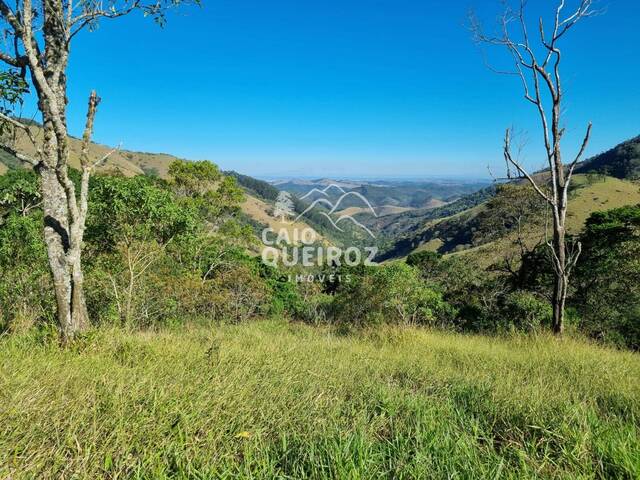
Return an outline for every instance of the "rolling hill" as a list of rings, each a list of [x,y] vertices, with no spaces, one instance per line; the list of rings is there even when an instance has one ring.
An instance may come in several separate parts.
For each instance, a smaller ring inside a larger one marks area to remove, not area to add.
[[[378,257],[379,262],[403,257],[415,251],[430,250],[445,254],[450,253],[462,253],[475,256],[484,264],[488,264],[510,249],[513,240],[507,237],[487,243],[477,242],[484,235],[478,235],[478,215],[483,211],[484,205],[493,194],[492,188],[488,188],[464,197],[456,202],[433,210],[416,210],[378,219],[378,229],[391,243]],[[569,233],[576,234],[580,232],[588,216],[595,211],[604,210],[640,203],[640,186],[636,181],[640,172],[640,136],[620,144],[608,151],[590,158],[578,165],[569,203],[568,222]],[[530,242],[536,242],[544,236],[544,232],[531,232]],[[537,178],[543,178],[545,172],[540,172]]]
[[[607,175],[621,179],[636,179],[640,178],[640,135],[634,138],[624,142],[605,152],[588,159],[580,164],[575,170],[579,173],[598,173]]]
[[[487,200],[494,195],[495,187],[478,182],[416,181],[361,181],[324,179],[310,180],[284,180],[268,182],[227,170],[225,174],[235,177],[248,196],[241,209],[258,231],[265,226],[276,228],[312,228],[328,243],[343,245],[356,243],[360,240],[353,225],[342,231],[336,230],[329,216],[330,209],[319,206],[306,214],[296,223],[283,224],[272,216],[274,203],[281,189],[291,193],[296,213],[302,213],[318,198],[326,198],[336,205],[336,217],[348,215],[375,234],[377,243],[381,248],[380,261],[403,257],[416,250],[430,249],[442,253],[464,252],[489,259],[497,252],[507,247],[508,238],[486,244],[478,243],[477,218]],[[578,233],[590,213],[640,202],[639,187],[634,181],[640,176],[640,135],[587,160],[578,165],[568,218],[570,233]],[[179,158],[168,154],[119,150],[114,152],[98,170],[105,173],[116,172],[127,176],[150,175],[166,178],[169,165]],[[21,162],[4,152],[0,152],[0,175],[11,168],[20,168]],[[71,167],[79,167],[81,140],[70,136]],[[106,155],[113,147],[92,143],[91,154],[96,158]],[[26,154],[34,154],[35,148],[24,137],[17,147]],[[34,124],[31,128],[36,138],[41,137],[41,128]],[[374,208],[374,216],[360,198],[366,198]],[[537,177],[542,178],[545,172],[540,172]]]
[[[380,255],[378,260],[383,261],[406,256],[414,251],[429,250],[444,254],[456,253],[473,255],[482,264],[487,266],[514,248],[513,239],[508,235],[502,238],[485,243],[481,239],[485,237],[480,230],[478,219],[484,208],[484,202],[471,208],[446,217],[426,221],[419,230],[413,231],[398,239],[390,249]],[[588,216],[595,211],[612,209],[627,205],[640,203],[640,186],[632,181],[603,176],[594,182],[582,173],[574,177],[575,186],[570,197],[567,222],[569,234],[577,234],[581,231]],[[530,246],[544,238],[543,228],[528,232]]]
[[[463,196],[487,186],[487,182],[477,181],[430,180],[402,181],[387,180],[365,181],[321,179],[313,180],[295,179],[274,181],[273,185],[300,198],[304,198],[310,195],[312,200],[322,195],[334,202],[345,192],[353,192],[362,195],[375,208],[377,215],[382,216],[417,209],[429,209],[438,207],[456,200]],[[341,208],[345,210],[353,207],[361,208],[359,200],[354,197],[343,200]]]

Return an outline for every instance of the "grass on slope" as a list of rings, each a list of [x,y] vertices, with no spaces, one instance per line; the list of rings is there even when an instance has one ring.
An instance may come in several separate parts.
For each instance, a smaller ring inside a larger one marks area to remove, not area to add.
[[[588,183],[586,175],[575,175],[573,181],[574,189],[570,195],[567,216],[567,229],[570,234],[576,235],[581,232],[588,217],[594,212],[612,209],[630,205],[640,204],[640,185],[634,182],[608,177],[604,177],[594,183]],[[486,267],[499,261],[507,255],[517,253],[518,247],[513,242],[515,235],[511,235],[489,243],[454,253],[458,255],[470,255],[481,265]],[[525,241],[531,248],[545,239],[544,227],[537,230],[529,230],[526,235]]]
[[[24,337],[0,339],[0,478],[300,478],[640,478],[640,356],[609,350],[567,339],[559,341],[547,337],[503,340],[412,330],[383,330],[359,337],[336,337],[324,330],[277,321],[186,332],[142,333],[100,331],[71,351]]]
[[[569,200],[569,204],[567,220],[569,231],[573,233],[580,233],[589,215],[595,211],[607,210],[640,203],[640,184],[611,177],[605,177],[590,184],[586,180],[586,176],[577,174],[574,178],[574,193]]]
[[[310,229],[316,232],[316,237],[318,241],[322,241],[322,236],[307,224],[301,221],[281,221],[281,219],[274,218],[272,214],[273,206],[263,201],[246,193],[245,200],[241,207],[243,212],[256,221],[272,229],[275,233],[269,236],[270,239],[275,239],[281,230],[286,230],[292,244],[297,243],[292,240],[301,235],[303,230]]]
[[[116,171],[126,176],[131,176],[150,173],[166,178],[169,165],[178,158],[167,154],[136,152],[116,148],[98,168],[99,171],[108,172]],[[69,136],[69,165],[79,170],[82,143],[80,139]],[[98,161],[114,148],[92,142],[89,148],[90,157]],[[35,156],[35,147],[26,136],[22,135],[18,137],[16,148],[27,155]],[[30,127],[33,136],[39,141],[43,140],[42,128],[36,124]]]

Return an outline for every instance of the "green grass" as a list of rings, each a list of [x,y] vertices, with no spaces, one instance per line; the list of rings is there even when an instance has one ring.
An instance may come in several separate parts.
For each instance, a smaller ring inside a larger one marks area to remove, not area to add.
[[[640,356],[606,349],[569,339],[535,338],[494,339],[414,330],[383,330],[353,337],[336,337],[326,330],[272,321],[181,332],[141,333],[101,330],[68,351],[26,336],[0,339],[0,478],[346,478],[640,478]]]

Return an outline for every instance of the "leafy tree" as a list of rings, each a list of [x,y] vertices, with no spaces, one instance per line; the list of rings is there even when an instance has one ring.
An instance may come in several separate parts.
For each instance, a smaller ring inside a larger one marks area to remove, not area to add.
[[[153,179],[145,176],[130,178],[119,176],[97,176],[92,180],[91,191],[93,200],[90,206],[86,238],[90,247],[90,257],[105,275],[116,300],[119,315],[125,323],[131,324],[136,309],[135,300],[136,295],[142,297],[140,289],[145,274],[164,257],[166,247],[178,237],[197,233],[201,225],[193,206],[180,203],[172,192]]]
[[[20,169],[18,170],[12,170],[0,177],[0,216],[4,216],[13,212],[25,217],[35,209],[41,207],[42,203],[42,198],[37,177],[34,173],[27,170]]]
[[[239,207],[244,198],[244,194],[234,177],[223,175],[216,165],[207,161],[192,162],[181,160],[176,160],[170,166],[168,172],[171,178],[170,185],[177,196],[192,202],[211,223],[218,226],[232,215],[239,211]]]
[[[586,222],[585,230],[581,237],[583,245],[583,255],[577,269],[577,290],[574,303],[581,316],[581,328],[593,337],[635,349],[640,349],[640,205],[593,213]]]
[[[431,251],[423,251],[419,252],[411,253],[406,260],[407,265],[418,268],[425,279],[434,279],[441,273],[442,255]]]
[[[48,309],[54,306],[54,300],[51,294],[51,282],[47,262],[46,251],[41,232],[42,213],[37,211],[25,216],[13,210],[6,215],[0,227],[0,331],[7,328],[14,330],[30,327],[37,321],[51,319]]]
[[[131,177],[99,175],[93,179],[91,191],[93,201],[90,207],[87,234],[87,240],[100,249],[109,250],[124,242],[153,240],[163,246],[177,236],[198,229],[198,221],[196,212],[191,206],[180,203],[171,192],[149,177],[141,176]]]
[[[552,311],[549,302],[529,292],[517,290],[507,294],[502,300],[498,317],[497,328],[504,330],[516,330],[530,332],[550,325],[552,318]]]

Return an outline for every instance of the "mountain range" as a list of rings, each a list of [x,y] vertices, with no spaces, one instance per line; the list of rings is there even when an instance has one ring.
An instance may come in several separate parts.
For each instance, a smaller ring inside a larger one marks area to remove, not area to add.
[[[314,199],[321,195],[334,202],[347,191],[357,193],[371,204],[375,210],[377,216],[383,216],[401,213],[416,209],[429,209],[443,206],[488,185],[488,181],[420,180],[415,181],[397,180],[386,180],[364,181],[332,179],[320,179],[314,180],[292,179],[272,182],[273,186],[302,198],[306,198],[310,195]],[[352,215],[360,213],[366,213],[366,210],[359,210],[362,206],[361,198],[352,196],[341,201],[341,210],[350,209],[346,213]]]

